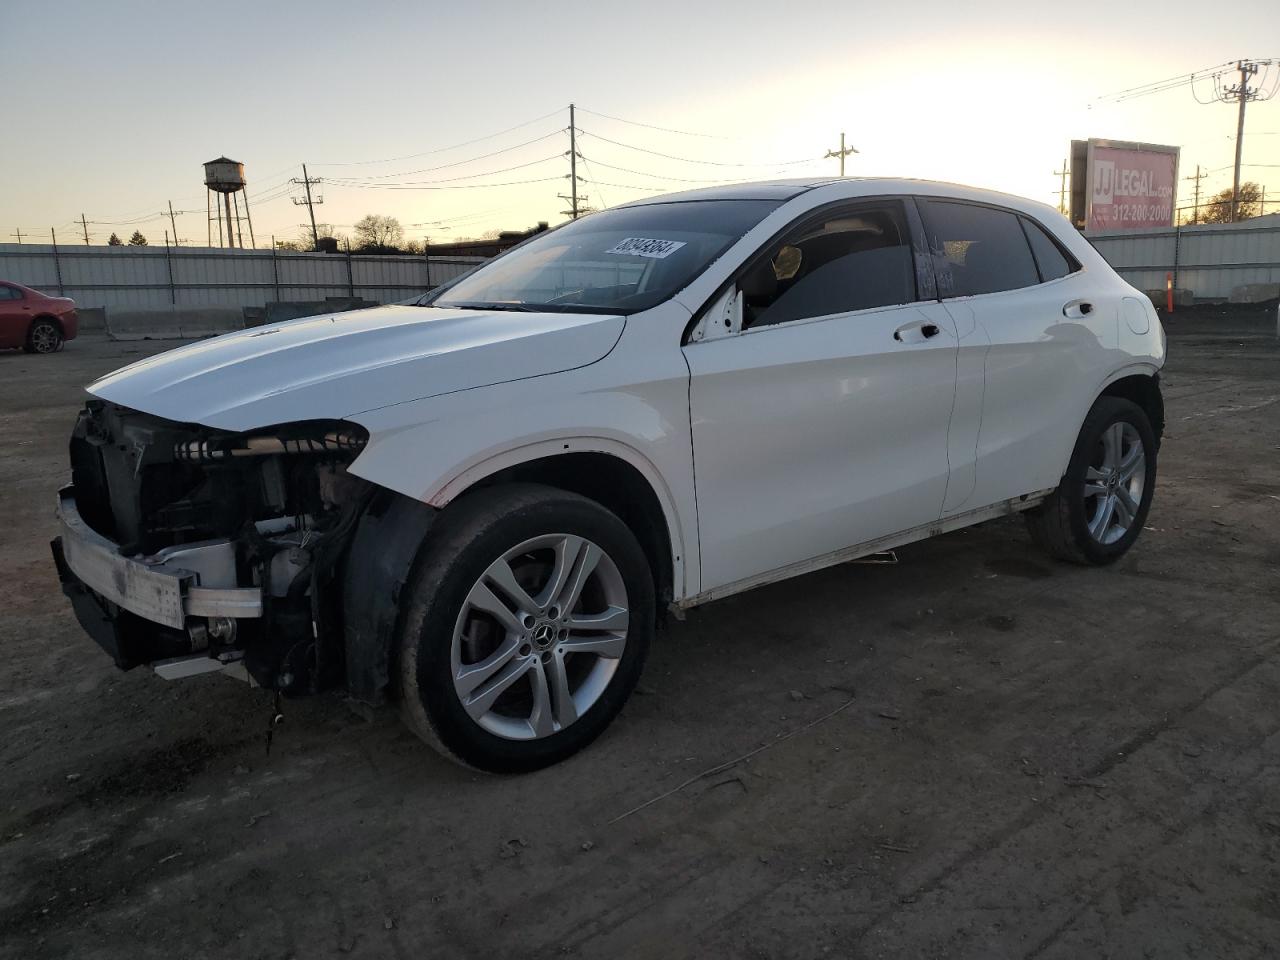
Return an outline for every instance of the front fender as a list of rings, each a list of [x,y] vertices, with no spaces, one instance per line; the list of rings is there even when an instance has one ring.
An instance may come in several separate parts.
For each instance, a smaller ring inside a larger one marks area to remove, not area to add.
[[[664,515],[672,551],[674,598],[697,592],[698,550],[687,398],[688,370],[677,348],[666,352],[617,350],[596,365],[551,376],[491,386],[369,412],[352,418],[370,431],[370,442],[350,468],[352,474],[436,508],[443,508],[472,485],[501,470],[554,455],[591,452],[615,456],[635,469],[651,487]]]

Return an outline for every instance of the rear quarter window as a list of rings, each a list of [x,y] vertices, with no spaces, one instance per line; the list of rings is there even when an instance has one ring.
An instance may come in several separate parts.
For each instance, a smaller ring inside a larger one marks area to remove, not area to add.
[[[1030,219],[1023,216],[1021,220],[1033,253],[1042,282],[1058,279],[1080,270],[1080,264],[1070,257],[1042,226]]]

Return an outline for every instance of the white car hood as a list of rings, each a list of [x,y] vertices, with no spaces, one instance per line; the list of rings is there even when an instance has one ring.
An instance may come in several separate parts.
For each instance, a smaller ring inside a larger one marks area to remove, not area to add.
[[[568,370],[595,362],[607,355],[620,338],[625,322],[623,316],[565,313],[537,313],[389,306],[302,319],[243,331],[184,346],[132,364],[91,383],[87,389],[97,397],[164,418],[236,431],[307,419],[341,419],[381,407],[467,389]]]

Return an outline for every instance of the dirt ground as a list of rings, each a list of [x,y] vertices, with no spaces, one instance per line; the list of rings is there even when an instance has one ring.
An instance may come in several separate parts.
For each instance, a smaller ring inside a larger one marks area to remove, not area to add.
[[[1034,549],[1015,518],[902,549],[898,565],[849,564],[701,608],[660,636],[638,695],[597,744],[564,765],[515,779],[472,774],[436,757],[387,713],[362,720],[334,696],[292,702],[267,754],[268,695],[221,676],[170,684],[143,670],[121,674],[76,626],[49,561],[53,491],[66,480],[65,443],[86,380],[162,346],[81,339],[53,358],[0,352],[0,648],[0,956],[20,958],[605,957],[1272,957],[1280,948],[1280,352],[1271,315],[1224,312],[1172,320],[1165,390],[1169,415],[1154,506],[1137,548],[1110,570],[1055,565]],[[677,789],[696,775],[758,749],[750,758]]]

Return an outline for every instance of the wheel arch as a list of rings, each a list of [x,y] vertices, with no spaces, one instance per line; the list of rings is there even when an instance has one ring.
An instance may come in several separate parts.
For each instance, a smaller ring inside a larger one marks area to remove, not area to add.
[[[678,588],[683,592],[684,551],[672,502],[652,465],[632,449],[604,438],[544,441],[494,455],[459,472],[424,501],[381,487],[364,510],[352,539],[343,574],[343,633],[347,691],[352,700],[375,705],[386,701],[396,654],[393,647],[399,621],[403,588],[418,562],[431,529],[452,503],[465,499],[471,493],[508,483],[537,483],[585,496],[615,513],[635,534],[652,570],[659,614]]]
[[[1112,396],[1129,400],[1142,408],[1150,423],[1158,446],[1161,440],[1165,424],[1165,407],[1159,383],[1159,369],[1146,364],[1126,368],[1116,372],[1104,382],[1093,402],[1104,396]]]
[[[660,609],[685,592],[684,572],[686,560],[684,539],[672,497],[655,466],[638,451],[613,439],[598,437],[574,437],[544,441],[510,449],[468,466],[427,497],[428,504],[440,509],[474,491],[507,482],[536,483],[578,494],[599,503],[615,514],[632,530],[649,560]]]
[[[36,324],[45,320],[51,321],[58,329],[61,336],[65,339],[66,334],[66,330],[60,318],[54,314],[46,313],[42,313],[32,317],[27,329],[27,336],[29,337]]]

